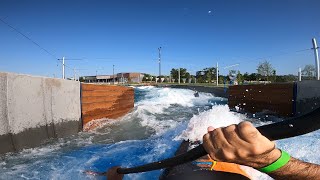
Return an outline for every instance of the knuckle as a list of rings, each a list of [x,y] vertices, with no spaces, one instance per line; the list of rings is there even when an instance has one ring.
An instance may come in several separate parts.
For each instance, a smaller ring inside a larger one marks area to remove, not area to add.
[[[213,132],[212,130],[212,135],[217,136],[221,130],[221,128],[219,128],[215,129]]]
[[[233,152],[229,151],[222,150],[221,153],[222,156],[227,160],[234,160],[235,158],[235,154]]]
[[[253,146],[251,150],[251,153],[254,155],[260,155],[261,153],[261,149],[259,147],[255,146]]]
[[[247,151],[242,149],[238,149],[238,151],[236,151],[236,156],[242,159],[247,158],[249,155]]]
[[[234,125],[231,125],[227,126],[224,130],[226,131],[224,132],[230,133],[235,132],[236,126],[237,125],[232,124]]]
[[[225,128],[224,129],[224,134],[227,139],[230,139],[231,137],[231,139],[235,137],[236,135],[236,130],[235,132],[236,126],[235,125],[231,125]]]
[[[211,140],[210,134],[209,133],[205,133],[207,134],[203,135],[203,144],[209,144]]]
[[[239,124],[238,126],[239,130],[244,131],[246,131],[252,129],[252,127],[253,127],[251,123],[247,121],[244,121],[240,123]]]
[[[249,122],[245,121],[241,122],[238,126],[239,131],[244,134],[252,138],[254,138],[258,136],[258,132],[256,128]]]

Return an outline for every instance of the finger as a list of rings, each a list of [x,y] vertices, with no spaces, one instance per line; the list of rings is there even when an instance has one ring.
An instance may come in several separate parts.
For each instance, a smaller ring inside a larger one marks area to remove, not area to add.
[[[261,136],[260,132],[249,122],[245,121],[241,122],[237,127],[237,128],[240,138],[249,143],[256,143],[259,136]]]
[[[218,128],[211,132],[210,132],[213,145],[215,147],[216,151],[215,155],[216,159],[214,160],[223,161],[229,161],[230,159],[234,159],[235,156],[234,151],[235,148],[231,145],[229,143],[224,135],[222,128]]]
[[[229,148],[230,146],[230,145],[226,139],[222,131],[222,128],[218,128],[214,130],[215,131],[209,132],[209,133],[211,137],[212,142],[215,148],[218,149]]]
[[[210,132],[214,130],[215,130],[215,128],[211,126],[210,125],[207,129],[208,132]]]
[[[230,145],[231,145],[236,148],[239,147],[244,147],[248,145],[248,143],[242,139],[240,138],[238,130],[236,126],[237,125],[231,125],[227,127],[222,129],[222,131],[224,135],[224,136]]]
[[[204,135],[203,138],[203,146],[206,151],[212,159],[217,159],[215,158],[216,150],[212,142],[211,137],[209,133],[208,133]]]

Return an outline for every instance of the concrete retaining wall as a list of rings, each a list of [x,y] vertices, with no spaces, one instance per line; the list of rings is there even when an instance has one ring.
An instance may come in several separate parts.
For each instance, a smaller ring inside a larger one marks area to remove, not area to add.
[[[229,96],[228,103],[230,108],[237,106],[246,111],[252,113],[261,112],[266,110],[282,116],[292,116],[295,114],[294,109],[295,104],[294,102],[295,98],[294,87],[294,83],[287,83],[283,84],[268,84],[246,85],[238,85],[229,87]]]
[[[131,111],[134,106],[134,92],[133,88],[118,86],[99,85],[93,84],[81,84],[81,91],[82,97],[81,95],[82,107],[82,117],[84,130],[88,130],[93,128],[97,126],[97,124],[93,124],[92,120],[104,118],[114,119],[122,116],[126,114]]]
[[[320,107],[320,81],[300,81],[302,82],[297,82],[296,93],[297,93],[296,104],[296,115],[299,115],[307,113],[319,107]]]
[[[31,76],[9,73],[0,73],[0,122],[2,126],[0,126],[0,153],[18,150],[25,148],[38,146],[49,138],[58,137],[62,137],[77,133],[81,128],[81,123],[80,119],[81,115],[80,102],[80,83],[72,81]]]
[[[174,88],[188,89],[193,90],[200,92],[204,92],[213,94],[214,96],[228,98],[228,93],[227,88],[219,87],[202,86],[183,85],[166,85],[166,86]],[[160,84],[159,86],[161,86]]]

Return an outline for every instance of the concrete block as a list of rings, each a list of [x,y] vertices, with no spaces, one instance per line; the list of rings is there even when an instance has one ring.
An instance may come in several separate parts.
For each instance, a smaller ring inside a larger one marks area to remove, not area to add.
[[[76,134],[79,132],[79,127],[80,121],[65,121],[54,125],[56,136],[58,138],[65,137]]]
[[[296,115],[301,115],[310,112],[315,109],[319,107],[320,107],[320,81],[312,80],[308,81],[305,81],[297,82],[297,88],[296,107]]]
[[[46,126],[45,115],[44,111],[45,107],[44,100],[44,89],[42,79],[41,77],[33,77],[31,76],[8,73],[7,79],[8,83],[7,91],[8,97],[7,96],[8,110],[8,115],[10,130],[11,134],[17,134],[21,132],[30,128],[34,128],[44,126]]]
[[[0,73],[0,125],[0,135],[4,135],[8,133],[9,133],[8,125],[7,112],[7,73]]]
[[[63,137],[75,134],[82,129],[80,118],[81,118],[80,93],[80,83],[73,81],[32,76],[10,73],[0,73],[0,145],[0,153],[3,153],[16,150],[20,150],[24,148],[34,147],[38,146],[50,138],[57,137]]]
[[[13,145],[12,139],[11,138],[11,134],[7,134],[3,135],[0,135],[0,154],[8,152],[15,151],[15,149]]]
[[[12,135],[12,140],[16,150],[21,150],[25,148],[29,148],[36,147],[43,143],[44,142],[48,139],[47,131],[47,127],[45,126],[37,126],[39,127],[26,129],[23,131]]]
[[[46,87],[49,86],[53,89],[51,90],[52,94],[51,104],[52,108],[52,116],[53,122],[55,126],[55,132],[57,137],[61,137],[66,136],[70,134],[76,134],[79,129],[78,125],[80,122],[81,116],[80,93],[80,82],[72,81],[57,79],[46,80]],[[73,124],[68,128],[59,125],[63,124]]]

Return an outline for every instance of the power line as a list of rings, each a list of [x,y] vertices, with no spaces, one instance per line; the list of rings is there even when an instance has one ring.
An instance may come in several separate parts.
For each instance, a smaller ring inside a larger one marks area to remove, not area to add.
[[[30,41],[35,45],[37,46],[51,56],[56,59],[58,58],[52,53],[43,47],[39,45],[39,44],[23,33],[16,28],[11,25],[2,19],[0,17],[0,21],[2,22],[9,27],[24,37]]]
[[[240,61],[241,62],[250,62],[264,59],[271,58],[284,55],[294,53],[302,52],[312,50],[311,48],[308,48],[306,49],[297,50],[293,51],[287,52],[276,54],[271,55],[258,58]]]

